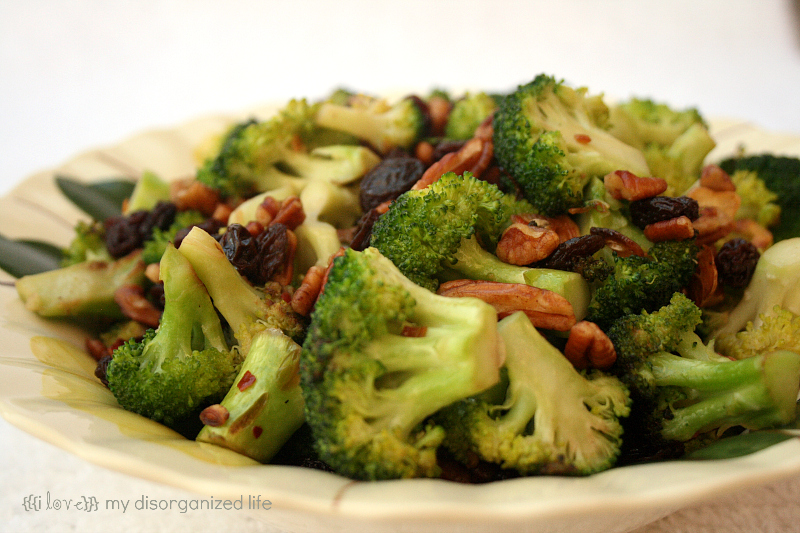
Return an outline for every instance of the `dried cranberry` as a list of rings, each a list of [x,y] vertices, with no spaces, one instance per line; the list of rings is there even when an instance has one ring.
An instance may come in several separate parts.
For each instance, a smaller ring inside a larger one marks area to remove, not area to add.
[[[363,177],[360,186],[360,202],[362,209],[365,213],[386,201],[393,200],[411,188],[425,172],[425,166],[420,160],[410,157],[396,157],[386,158]]]
[[[633,201],[628,205],[632,223],[643,230],[649,224],[684,216],[693,221],[699,217],[699,206],[696,200],[685,196],[678,197],[657,196]]]
[[[736,238],[725,243],[718,252],[715,259],[719,280],[724,285],[734,288],[744,288],[749,284],[760,256],[757,247],[744,239]]]

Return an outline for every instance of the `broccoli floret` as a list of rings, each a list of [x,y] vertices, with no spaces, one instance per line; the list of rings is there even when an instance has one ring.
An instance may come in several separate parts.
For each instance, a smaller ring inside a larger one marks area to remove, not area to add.
[[[759,323],[757,327],[749,321],[744,331],[720,336],[715,339],[715,347],[720,353],[735,359],[742,359],[755,356],[762,353],[780,350],[788,350],[800,353],[800,315],[777,306],[768,314],[759,315]]]
[[[668,303],[674,292],[679,291],[688,285],[696,268],[696,258],[699,248],[693,239],[679,241],[664,241],[653,244],[650,248],[646,257],[635,255],[624,257],[613,254],[614,272],[595,288],[590,301],[586,319],[596,323],[603,329],[607,328],[614,320],[625,315],[638,313],[642,311],[653,311]]]
[[[591,176],[601,177],[616,170],[627,170],[639,176],[651,175],[643,154],[637,149],[608,134],[608,109],[600,96],[586,96],[586,89],[574,89],[550,76],[542,74],[504,98],[493,118],[495,156],[500,166],[509,173],[527,200],[543,214],[553,216],[564,213],[570,208],[582,205],[584,188]]]
[[[222,326],[207,292],[186,259],[170,245],[165,252],[160,267],[160,276],[164,283],[165,306],[159,326],[156,330],[150,329],[140,341],[129,340],[114,351],[106,373],[109,388],[122,407],[172,427],[205,404],[217,401],[226,393],[236,372],[234,358],[229,349]]]
[[[248,197],[255,193],[291,186],[297,194],[310,178],[326,179],[336,183],[348,183],[360,177],[379,162],[379,157],[366,147],[347,145],[322,146],[309,150],[305,141],[315,135],[316,129],[314,118],[317,106],[307,104],[304,100],[293,100],[274,117],[262,122],[251,120],[234,125],[225,137],[218,154],[204,163],[197,173],[197,180],[227,196]]]
[[[460,176],[450,172],[424,189],[408,191],[397,198],[373,226],[370,243],[398,266],[402,273],[416,283],[431,290],[436,290],[440,281],[462,278],[525,284],[553,291],[567,298],[573,306],[576,317],[582,317],[588,303],[588,285],[580,274],[558,270],[521,267],[505,263],[483,247],[492,249],[510,220],[511,215],[533,211],[530,205],[503,193],[497,186],[475,178],[468,172]]]
[[[201,223],[207,219],[201,212],[193,210],[182,211],[177,213],[173,222],[167,229],[163,230],[157,227],[153,228],[152,232],[147,240],[144,241],[143,248],[142,257],[146,264],[158,263],[167,247],[168,244],[174,242],[176,235],[179,231]]]
[[[103,224],[100,222],[90,222],[80,221],[76,224],[75,231],[75,236],[68,246],[63,252],[64,256],[61,263],[62,268],[87,261],[112,261],[113,259],[108,251],[105,241]]]
[[[730,177],[736,188],[736,192],[741,199],[741,204],[736,213],[736,219],[752,219],[767,228],[780,224],[781,214],[781,209],[777,202],[779,195],[768,189],[763,181],[755,171],[737,170]]]
[[[541,335],[521,311],[502,319],[498,327],[505,349],[505,369],[508,375],[506,397],[496,404],[481,398],[470,398],[454,404],[437,415],[447,433],[446,444],[456,457],[464,460],[473,455],[524,475],[537,474],[589,474],[610,468],[619,454],[623,429],[619,419],[628,415],[630,408],[627,389],[617,378],[597,372],[582,374],[574,368],[561,352]]]
[[[477,92],[473,93],[467,93],[460,99],[454,102],[445,127],[445,137],[449,139],[467,140],[473,137],[479,125],[496,110],[498,104],[496,99],[484,92]]]
[[[440,474],[435,453],[445,437],[443,429],[427,420],[431,415],[452,402],[474,395],[499,381],[500,352],[495,309],[480,300],[439,296],[414,284],[373,247],[360,252],[350,249],[335,259],[323,292],[315,306],[301,357],[301,381],[306,403],[306,418],[312,430],[319,457],[340,474],[359,479],[381,479],[415,477],[433,477]]]
[[[624,142],[642,150],[652,175],[665,179],[668,185],[665,195],[678,196],[684,193],[699,177],[705,158],[716,144],[710,135],[704,119],[696,109],[676,110],[665,104],[648,99],[639,99],[635,98],[610,108],[610,133]]]
[[[427,134],[429,127],[429,120],[418,100],[412,96],[391,104],[384,100],[363,95],[359,95],[350,99],[347,105],[328,102],[321,103],[316,114],[316,122],[318,126],[352,134],[368,144],[380,153],[385,154],[394,148],[408,149]]]
[[[772,312],[776,305],[796,314],[800,314],[800,237],[784,240],[771,246],[761,255],[751,279],[740,301],[727,315],[727,320],[719,329],[711,333],[713,337],[732,335],[744,329],[749,322],[756,327],[760,326],[762,317]]]
[[[206,232],[199,228],[193,228],[182,241],[179,250],[189,261],[197,275],[206,288],[220,314],[225,318],[239,344],[239,350],[242,356],[246,356],[252,337],[259,334],[266,328],[277,328],[295,341],[301,341],[305,333],[306,325],[304,319],[292,311],[290,304],[282,299],[280,289],[269,286],[255,287],[244,278],[229,261],[217,240]]]
[[[736,426],[752,429],[760,429],[782,425],[794,420],[797,395],[800,384],[800,354],[788,351],[776,351],[737,361],[729,360],[715,353],[712,346],[705,345],[694,330],[701,321],[701,310],[682,293],[675,293],[669,304],[652,313],[631,314],[617,320],[607,332],[617,351],[617,359],[611,371],[629,386],[633,400],[631,418],[638,417],[652,438],[685,442],[701,433],[724,430]]]
[[[304,422],[304,403],[299,383],[299,368],[300,346],[277,329],[267,329],[253,338],[249,351],[230,389],[221,402],[204,410],[199,417],[206,423],[197,436],[196,441],[215,443],[265,463],[271,460],[281,447]]]
[[[747,171],[754,172],[768,190],[775,194],[775,203],[780,209],[780,223],[776,226],[771,228],[775,242],[794,237],[800,237],[800,158],[767,154],[728,158],[719,163],[720,167],[733,177],[740,171]],[[750,197],[745,195],[742,200],[746,200]]]

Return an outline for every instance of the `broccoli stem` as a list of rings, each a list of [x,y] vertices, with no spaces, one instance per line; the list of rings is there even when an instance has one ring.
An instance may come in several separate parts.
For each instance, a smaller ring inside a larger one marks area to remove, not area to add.
[[[686,441],[708,428],[727,427],[738,425],[751,428],[769,427],[785,424],[794,418],[796,401],[800,383],[797,378],[800,367],[800,354],[787,351],[778,351],[772,353],[737,361],[717,362],[690,360],[664,352],[654,354],[651,359],[653,375],[657,386],[674,386],[694,389],[697,393],[696,403],[673,410],[674,417],[664,421],[662,431],[663,437],[673,440]]]

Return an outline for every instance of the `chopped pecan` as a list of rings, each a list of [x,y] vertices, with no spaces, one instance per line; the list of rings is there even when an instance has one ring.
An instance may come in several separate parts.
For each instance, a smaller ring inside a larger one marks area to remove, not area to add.
[[[707,165],[702,170],[700,180],[700,185],[709,189],[720,192],[725,191],[735,191],[736,187],[727,172],[717,165]]]
[[[556,232],[559,236],[560,244],[574,238],[580,236],[580,230],[576,222],[569,215],[562,215],[554,217],[547,217],[542,215],[531,213],[526,214],[518,214],[512,215],[511,219],[512,223],[520,222],[526,224],[550,229]]]
[[[427,102],[431,125],[431,134],[434,136],[443,136],[447,122],[452,108],[452,104],[447,98],[440,96],[433,96]]]
[[[275,217],[280,209],[282,203],[271,196],[266,196],[256,209],[256,221],[265,227],[269,225]]]
[[[692,223],[696,233],[696,240],[698,244],[711,244],[723,238],[733,231],[735,227],[735,222],[732,217],[714,207],[700,207],[700,217]]]
[[[178,211],[193,210],[197,210],[207,216],[211,216],[215,211],[220,201],[220,194],[215,190],[194,179],[189,180],[181,180],[175,181],[170,184],[170,200],[177,207]]]
[[[648,198],[659,195],[666,191],[667,187],[667,183],[663,178],[647,177],[639,177],[628,171],[616,171],[605,175],[604,180],[605,188],[613,198],[620,200],[622,199],[632,201]]]
[[[514,223],[503,232],[496,249],[496,256],[506,263],[517,265],[527,265],[545,259],[558,247],[560,240],[556,232],[548,228],[519,223]]]
[[[734,232],[743,236],[748,240],[762,252],[768,248],[773,244],[774,240],[772,232],[765,227],[754,220],[749,219],[739,219],[734,222]]]
[[[154,328],[158,326],[162,312],[154,306],[151,302],[146,299],[143,288],[137,285],[123,285],[116,290],[114,294],[114,300],[120,308],[124,316],[150,327]]]
[[[602,369],[609,368],[616,360],[616,353],[613,343],[597,324],[587,321],[580,321],[572,326],[564,351],[565,356],[577,369],[594,368]]]
[[[572,306],[564,297],[554,292],[522,284],[472,280],[455,280],[440,285],[437,294],[452,297],[476,297],[493,306],[501,318],[517,311],[524,311],[535,327],[560,331],[567,331],[574,325],[576,320]]]
[[[718,282],[718,271],[715,263],[716,251],[714,247],[709,245],[703,245],[697,256],[697,267],[687,288],[687,296],[699,307],[704,307],[720,303],[724,296]]]
[[[724,190],[726,191],[717,191],[710,188],[701,186],[690,191],[686,194],[697,201],[701,210],[701,217],[703,208],[714,207],[722,214],[731,220],[733,220],[741,205],[741,197],[734,191]]]
[[[279,209],[269,224],[274,224],[278,223],[282,224],[292,231],[305,221],[305,214],[300,199],[295,196],[290,196],[281,203]]]
[[[303,316],[309,315],[320,293],[325,273],[325,269],[316,265],[309,268],[297,290],[293,294],[291,300],[291,307],[297,313]]]
[[[212,427],[218,427],[224,425],[229,418],[230,412],[223,406],[218,404],[214,404],[203,409],[199,416],[200,419],[203,424]]]
[[[430,165],[433,161],[434,147],[430,142],[426,141],[422,141],[416,144],[414,151],[414,156],[421,161],[426,165]]]
[[[675,241],[688,239],[694,236],[695,232],[692,222],[686,215],[653,223],[648,225],[644,229],[644,234],[646,238],[652,242],[668,241],[669,240]]]
[[[411,189],[416,190],[423,189],[436,181],[445,173],[452,172],[459,174],[469,172],[478,177],[488,168],[494,154],[492,140],[475,137],[467,142],[460,150],[447,154],[429,167]]]

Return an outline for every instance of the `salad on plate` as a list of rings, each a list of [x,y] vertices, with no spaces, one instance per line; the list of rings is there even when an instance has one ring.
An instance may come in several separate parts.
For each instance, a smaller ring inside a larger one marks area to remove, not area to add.
[[[478,483],[535,475],[586,476],[618,466],[696,456],[723,457],[726,444],[748,442],[755,449],[788,437],[796,423],[800,356],[800,158],[742,150],[720,161],[708,160],[716,143],[702,114],[646,99],[613,102],[544,73],[505,94],[432,92],[394,100],[339,89],[320,101],[290,100],[274,116],[237,121],[196,147],[196,172],[180,179],[145,171],[136,182],[89,183],[58,176],[60,190],[88,213],[67,248],[2,240],[6,249],[19,252],[3,261],[27,310],[42,317],[86,325],[86,350],[96,363],[95,374],[122,408],[169,427],[187,438],[229,449],[259,462],[320,469],[358,480],[429,478]]]

